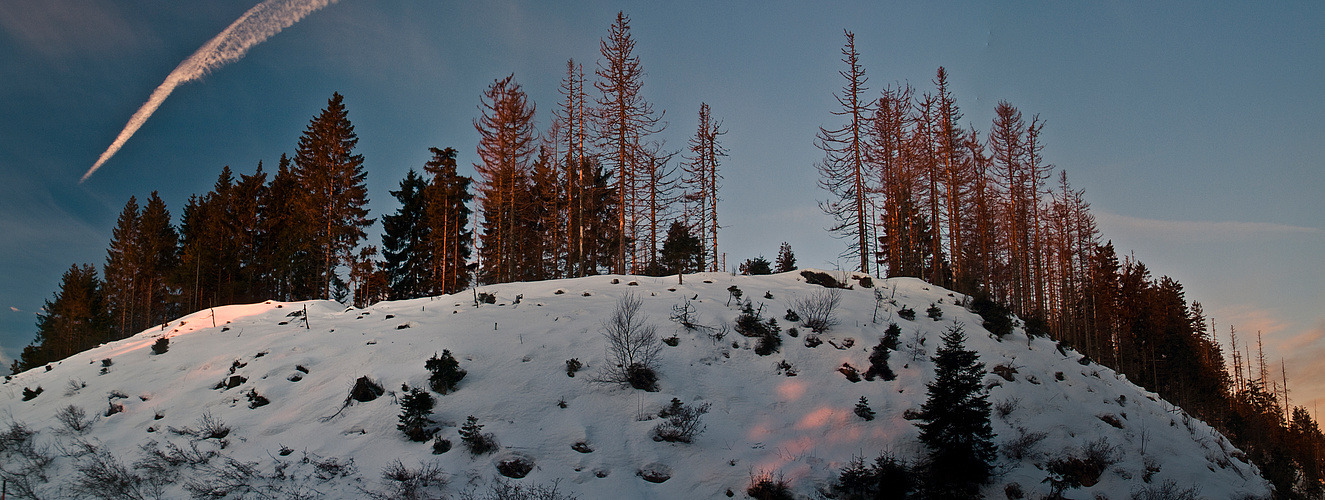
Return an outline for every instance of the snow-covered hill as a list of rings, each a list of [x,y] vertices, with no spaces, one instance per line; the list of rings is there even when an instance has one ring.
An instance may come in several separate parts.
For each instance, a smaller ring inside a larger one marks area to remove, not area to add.
[[[527,476],[505,485],[553,487],[583,499],[744,497],[753,475],[780,474],[798,496],[812,497],[825,490],[854,455],[869,460],[885,451],[910,460],[923,454],[915,424],[903,416],[923,403],[941,333],[960,322],[987,369],[999,460],[987,498],[1004,498],[1007,486],[1015,482],[1029,499],[1049,494],[1045,462],[1087,449],[1115,448],[1112,463],[1093,486],[1070,492],[1071,497],[1119,499],[1168,481],[1212,499],[1268,495],[1268,486],[1223,436],[1163,400],[1044,338],[1028,339],[1020,329],[999,341],[981,329],[981,319],[960,306],[961,296],[913,279],[874,280],[885,299],[876,312],[875,290],[859,284],[842,292],[837,325],[819,337],[824,343],[807,348],[808,329],[782,319],[795,300],[823,290],[795,273],[754,277],[714,273],[674,277],[605,276],[478,287],[497,300],[475,306],[473,292],[354,308],[327,301],[241,305],[201,311],[152,330],[7,379],[0,389],[0,441],[5,471],[27,471],[40,498],[82,497],[94,474],[138,476],[123,495],[182,499],[207,488],[235,497],[360,498],[393,486],[382,474],[397,461],[404,469],[439,468],[448,483],[437,493],[487,495],[497,483],[497,465],[520,457],[535,466]],[[676,336],[677,346],[662,346],[658,393],[591,382],[606,360],[602,323],[627,293],[637,296],[662,337]],[[431,442],[411,443],[397,427],[403,385],[428,388],[427,358],[450,349],[468,374],[454,392],[439,396],[432,417],[456,448],[435,456]],[[759,357],[751,340],[732,331],[719,341],[710,329],[686,330],[668,317],[689,297],[701,326],[730,326],[740,311],[728,295],[733,285],[784,328],[781,352]],[[688,444],[653,441],[657,415],[674,397],[687,404],[711,403],[705,431]],[[902,326],[902,345],[889,361],[898,379],[851,382],[839,370],[845,362],[865,372],[869,353],[891,321]],[[461,445],[458,429],[471,414],[501,444],[498,452],[473,457]],[[343,406],[358,377],[378,380],[388,393],[372,401]],[[87,430],[75,432],[55,417],[72,406],[86,411]],[[878,416],[867,422],[852,411],[863,395]],[[153,355],[151,345],[164,335],[170,339],[168,352]],[[586,365],[575,377],[567,376],[567,360],[574,358]],[[205,438],[205,428],[229,427],[224,438]],[[915,321],[897,316],[902,306],[918,311]],[[925,316],[932,303],[943,309],[941,320]],[[254,394],[270,403],[252,408]],[[24,458],[51,457],[45,466]],[[44,390],[27,402],[24,391]],[[670,476],[659,484],[643,476]]]

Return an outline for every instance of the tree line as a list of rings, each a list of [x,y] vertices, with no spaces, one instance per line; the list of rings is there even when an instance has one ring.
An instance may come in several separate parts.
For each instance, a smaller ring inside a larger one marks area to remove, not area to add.
[[[271,176],[260,161],[254,173],[236,175],[227,165],[207,194],[189,197],[176,226],[166,205],[154,191],[142,208],[132,196],[117,219],[100,279],[93,264],[71,266],[39,316],[37,337],[10,366],[16,372],[43,365],[105,342],[126,337],[185,314],[220,305],[275,300],[335,299],[363,306],[385,299],[405,299],[458,292],[474,284],[562,278],[604,273],[660,274],[720,269],[717,213],[723,128],[706,103],[700,106],[698,128],[685,151],[668,151],[656,136],[666,125],[641,93],[644,76],[626,14],[620,12],[603,40],[591,96],[582,66],[570,59],[550,126],[540,134],[534,127],[535,107],[513,75],[497,79],[480,95],[480,115],[473,123],[480,136],[473,166],[477,179],[459,174],[456,148],[432,148],[421,174],[411,169],[390,194],[400,203],[394,213],[383,215],[381,246],[365,244],[369,219],[364,157],[354,152],[358,140],[341,95],[336,92],[300,136],[293,157],[283,155]]]
[[[1199,302],[1188,303],[1180,282],[1167,276],[1155,279],[1144,264],[1130,256],[1120,259],[1111,242],[1102,239],[1082,190],[1072,189],[1066,173],[1044,160],[1043,121],[1037,114],[1028,118],[1008,101],[998,101],[988,130],[961,125],[962,113],[951,91],[946,69],[938,68],[930,90],[922,92],[902,82],[872,94],[851,32],[847,31],[841,54],[843,83],[832,112],[841,125],[820,128],[815,142],[825,155],[818,163],[820,186],[831,196],[819,206],[835,223],[828,229],[847,243],[843,256],[852,258],[860,272],[897,277],[914,277],[975,296],[977,305],[1017,313],[1030,335],[1047,336],[1097,360],[1215,426],[1250,455],[1285,499],[1321,496],[1325,465],[1318,455],[1325,440],[1307,409],[1289,404],[1286,376],[1280,386],[1260,355],[1260,372],[1251,370],[1250,350],[1230,338],[1233,366],[1226,363],[1224,350]]]

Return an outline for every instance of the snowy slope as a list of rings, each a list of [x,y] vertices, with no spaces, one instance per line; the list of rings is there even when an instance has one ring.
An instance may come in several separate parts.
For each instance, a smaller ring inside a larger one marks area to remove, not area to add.
[[[435,462],[449,480],[443,493],[488,492],[500,461],[523,456],[537,467],[517,484],[552,486],[582,498],[726,498],[728,489],[742,498],[753,474],[780,473],[799,496],[812,497],[827,486],[853,454],[870,459],[885,451],[910,459],[922,455],[917,428],[902,415],[925,402],[925,383],[933,378],[932,356],[944,329],[961,322],[988,370],[1005,363],[1017,369],[1012,382],[990,372],[990,402],[1015,409],[992,420],[999,448],[1026,432],[1045,434],[1019,461],[1000,453],[997,478],[985,491],[989,498],[1003,498],[1005,485],[1016,482],[1032,498],[1049,493],[1043,462],[1103,437],[1117,448],[1117,459],[1094,486],[1069,493],[1073,498],[1125,498],[1143,483],[1147,461],[1158,466],[1150,486],[1168,480],[1213,499],[1268,495],[1268,486],[1219,433],[1110,371],[1044,339],[1028,340],[1020,329],[1000,342],[980,328],[980,318],[956,304],[962,296],[912,279],[874,280],[886,298],[875,324],[875,291],[858,285],[843,292],[838,324],[813,348],[805,347],[806,329],[791,339],[783,315],[795,299],[824,289],[793,273],[755,277],[713,273],[674,277],[605,276],[479,287],[497,297],[496,303],[475,306],[472,293],[378,304],[362,310],[327,301],[241,305],[204,310],[139,335],[76,355],[52,366],[15,375],[0,387],[0,430],[23,422],[55,458],[45,469],[48,482],[34,481],[43,498],[73,497],[78,467],[95,457],[88,449],[107,451],[131,471],[149,441],[211,451],[251,465],[252,496],[267,492],[278,498],[356,498],[385,489],[380,472],[397,459],[408,468]],[[600,324],[627,292],[637,295],[662,337],[679,336],[678,346],[663,346],[659,390],[652,393],[590,382],[606,358]],[[452,351],[468,374],[454,393],[437,396],[433,417],[456,448],[435,456],[429,443],[410,443],[396,427],[402,385],[428,387],[424,361],[444,348]],[[756,356],[752,341],[733,332],[720,341],[669,322],[672,307],[691,296],[701,325],[730,325],[740,310],[726,303],[733,284],[784,328],[782,352]],[[704,432],[688,445],[653,441],[656,414],[672,399],[713,405]],[[868,355],[890,320],[902,326],[903,347],[891,355],[898,380],[849,382],[837,369],[847,362],[865,372]],[[180,465],[163,498],[188,498],[184,483],[218,481],[229,463],[218,455],[204,464]],[[472,414],[500,441],[501,451],[474,458],[461,447],[457,429]],[[390,391],[381,398],[340,409],[357,377],[367,375]],[[85,434],[69,433],[53,416],[71,404],[99,417]],[[170,430],[197,429],[204,412],[233,429],[223,440],[193,438]],[[851,411],[860,396],[866,396],[879,418],[866,422]],[[641,479],[641,469],[669,472],[672,479],[657,484]],[[163,334],[170,338],[168,353],[152,355],[150,345]],[[906,345],[921,337],[927,354],[913,361]],[[575,357],[587,366],[574,378],[566,376],[566,361]],[[254,389],[271,404],[251,409],[245,394]],[[247,379],[234,389],[215,388],[234,374]],[[895,312],[904,305],[919,312],[915,321],[900,319]],[[774,365],[785,359],[798,376],[781,376]],[[943,308],[941,321],[925,317],[931,302]],[[23,388],[45,389],[35,400],[21,401]],[[122,412],[103,416],[111,402],[124,406]],[[576,442],[588,443],[592,453],[571,450]],[[7,470],[22,465],[10,454]],[[227,487],[237,499],[246,490]]]

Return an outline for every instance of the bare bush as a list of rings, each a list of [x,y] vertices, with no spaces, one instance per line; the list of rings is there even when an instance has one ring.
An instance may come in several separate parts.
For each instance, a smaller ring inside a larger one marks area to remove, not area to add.
[[[560,479],[555,480],[549,485],[536,483],[530,484],[524,484],[498,477],[489,484],[488,492],[482,496],[470,491],[464,492],[458,497],[464,500],[577,500],[576,496],[560,492],[559,487]]]
[[[11,419],[8,429],[0,433],[0,478],[9,486],[9,491],[19,498],[39,498],[39,487],[49,481],[47,470],[55,458],[47,445],[38,446],[35,438],[37,433],[22,423]]]
[[[702,416],[710,411],[711,403],[705,403],[698,405],[690,405],[680,404],[679,400],[674,399],[673,407],[669,408],[667,412],[666,420],[656,426],[653,432],[656,439],[661,441],[690,443],[694,437],[703,432],[705,428],[702,423]]]
[[[199,430],[198,431],[199,437],[203,439],[223,439],[230,433],[231,428],[223,422],[222,418],[214,416],[210,411],[205,411],[200,417],[198,421]]]
[[[633,294],[626,294],[619,302],[611,318],[602,323],[602,334],[607,342],[608,361],[601,370],[595,381],[632,387],[648,391],[656,390],[658,356],[663,346],[657,335],[655,326],[646,322],[647,318],[641,310],[642,301]]]
[[[63,408],[56,413],[55,419],[64,426],[64,431],[70,434],[79,435],[84,434],[96,420],[96,416],[88,418],[86,412],[80,407],[74,405],[70,405]]]
[[[1187,488],[1180,488],[1175,481],[1167,479],[1159,486],[1139,487],[1131,492],[1131,500],[1197,500],[1199,498],[1199,487],[1195,485]]]
[[[384,490],[373,492],[367,492],[369,497],[375,499],[401,499],[418,500],[443,498],[440,494],[440,490],[447,482],[444,473],[436,461],[421,463],[419,469],[412,469],[403,465],[401,461],[397,459],[383,469],[381,481]]]
[[[73,482],[72,490],[83,498],[144,500],[161,496],[163,487],[166,483],[164,477],[153,475],[140,476],[131,471],[105,449],[88,455],[76,466],[78,475]]]
[[[1021,399],[1017,397],[1011,397],[1011,398],[998,402],[994,404],[994,413],[1000,418],[1006,420],[1008,416],[1016,410],[1020,405]]]
[[[802,320],[802,325],[816,333],[823,333],[839,323],[834,312],[841,302],[841,289],[833,288],[823,290],[819,290],[808,296],[799,298],[794,302],[793,307]]]
[[[218,463],[210,462],[195,469],[196,473],[182,485],[194,498],[223,498],[233,494],[243,498],[252,493],[262,494],[262,482],[266,479],[259,470],[257,462],[243,462],[227,456],[221,458]]]
[[[1022,427],[1017,427],[1018,436],[1003,443],[1000,449],[1003,455],[1013,460],[1034,459],[1039,456],[1038,447],[1039,443],[1047,437],[1047,433],[1041,432],[1028,432],[1026,428]]]

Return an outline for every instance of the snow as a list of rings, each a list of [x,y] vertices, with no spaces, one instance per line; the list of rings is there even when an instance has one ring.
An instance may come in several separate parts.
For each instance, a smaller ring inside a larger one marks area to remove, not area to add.
[[[1023,431],[1046,433],[1032,454],[1018,461],[999,454],[996,479],[984,490],[987,497],[1002,497],[1005,484],[1017,482],[1030,498],[1048,494],[1044,461],[1101,438],[1118,448],[1118,459],[1093,487],[1070,491],[1068,496],[1124,498],[1144,484],[1145,456],[1160,466],[1150,485],[1170,480],[1212,499],[1268,495],[1268,486],[1223,436],[1169,403],[1044,338],[1028,339],[1020,328],[1000,341],[983,331],[980,318],[957,305],[964,297],[914,279],[873,280],[886,299],[875,323],[875,291],[858,284],[843,292],[838,325],[820,336],[826,343],[808,349],[805,328],[793,339],[782,316],[795,299],[822,290],[794,272],[764,277],[708,273],[675,277],[599,276],[553,281],[482,286],[476,291],[496,294],[497,303],[475,305],[474,292],[378,304],[361,310],[330,301],[236,305],[205,310],[42,368],[18,374],[0,386],[0,419],[24,423],[55,450],[84,439],[129,465],[143,456],[139,447],[150,440],[187,446],[191,438],[168,429],[196,428],[204,412],[232,427],[222,450],[217,439],[200,440],[198,447],[256,464],[260,473],[272,477],[280,470],[302,493],[329,498],[361,498],[365,492],[385,491],[380,470],[397,460],[411,469],[433,460],[448,476],[443,494],[488,491],[499,461],[523,456],[536,466],[519,484],[553,485],[580,498],[726,498],[728,489],[743,498],[753,475],[780,473],[798,495],[811,497],[828,486],[852,456],[874,457],[886,451],[911,460],[923,455],[916,426],[902,414],[921,405],[934,369],[930,359],[943,331],[959,322],[987,370],[991,404],[1017,401],[1011,414],[991,417],[999,448]],[[627,292],[638,296],[661,337],[678,336],[678,346],[663,346],[658,393],[592,382],[606,358],[600,324]],[[430,443],[412,443],[396,428],[402,385],[427,388],[426,359],[448,348],[468,373],[455,392],[438,396],[433,418],[456,447],[435,456]],[[673,306],[691,297],[701,326],[731,325],[739,311],[726,290],[734,285],[784,329],[781,353],[757,357],[751,340],[732,332],[721,341],[668,320]],[[713,405],[704,419],[705,431],[690,444],[653,441],[656,414],[672,399]],[[903,346],[889,359],[897,380],[849,382],[837,369],[846,362],[863,371],[889,320],[901,325]],[[471,414],[500,442],[500,452],[474,457],[464,450],[456,431]],[[49,496],[70,496],[80,458],[58,453],[41,488]],[[85,435],[70,435],[52,416],[70,404],[100,416]],[[360,375],[380,381],[389,393],[369,403],[355,402],[333,418]],[[355,472],[345,475],[325,474],[314,465],[330,458],[354,461]],[[180,481],[165,487],[163,498],[188,497],[182,484],[207,470],[185,468]],[[851,411],[861,395],[867,397],[878,418],[866,422]],[[639,477],[641,469],[670,470],[671,480],[654,484]],[[927,354],[914,361],[905,347],[919,331]],[[251,389],[271,400],[268,405],[250,409],[246,395]],[[104,417],[112,390],[129,397],[114,399],[125,411]],[[149,347],[163,334],[170,339],[168,352],[155,356]],[[991,373],[1001,363],[1016,367],[1014,382]],[[574,378],[566,376],[566,361],[575,357],[586,365]],[[214,388],[233,374],[248,380],[231,390]],[[778,374],[775,365],[784,359],[799,373],[794,378]],[[21,401],[23,387],[46,390],[32,401]],[[924,316],[931,302],[943,308],[941,321]],[[918,311],[914,322],[896,316],[903,305]],[[594,451],[581,454],[570,446],[586,442]],[[101,374],[103,358],[114,363]]]

